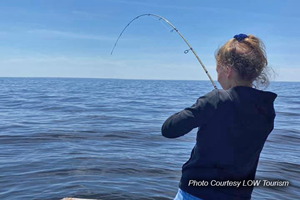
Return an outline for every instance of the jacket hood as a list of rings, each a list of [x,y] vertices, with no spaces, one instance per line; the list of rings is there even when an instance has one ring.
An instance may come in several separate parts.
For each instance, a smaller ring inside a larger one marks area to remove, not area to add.
[[[237,86],[230,89],[229,88],[229,93],[233,96],[235,97],[236,101],[235,103],[238,108],[239,112],[242,112],[242,114],[246,114],[249,118],[260,120],[264,118],[267,122],[269,122],[273,121],[275,117],[274,102],[277,96],[278,95],[272,92],[259,90],[254,88],[241,86]]]

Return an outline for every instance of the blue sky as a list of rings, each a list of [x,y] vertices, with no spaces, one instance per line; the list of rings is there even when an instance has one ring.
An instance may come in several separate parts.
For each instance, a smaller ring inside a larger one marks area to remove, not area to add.
[[[214,53],[216,49],[236,34],[243,33],[256,35],[263,40],[266,46],[269,65],[276,73],[275,81],[300,81],[300,47],[300,11],[300,1],[296,0],[223,1],[219,0],[202,1],[148,0],[51,0],[1,0],[0,5],[0,37],[1,41],[0,50],[0,77],[71,77],[147,79],[204,80],[208,80],[203,70],[192,53],[186,54],[182,52],[188,48],[181,38],[165,24],[153,17],[145,17],[134,21],[122,36],[112,56],[109,54],[119,34],[126,24],[135,17],[141,14],[150,13],[161,15],[175,25],[195,50],[215,81],[216,78]]]

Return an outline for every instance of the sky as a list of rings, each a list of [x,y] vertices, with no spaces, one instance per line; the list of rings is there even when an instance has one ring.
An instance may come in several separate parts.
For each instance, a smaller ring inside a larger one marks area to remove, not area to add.
[[[252,34],[260,38],[265,43],[269,66],[274,70],[271,80],[276,81],[300,81],[300,24],[300,0],[255,0],[251,1],[229,0],[192,0],[188,1],[166,0],[26,0],[0,0],[0,77],[66,77],[99,78],[144,79],[175,80],[208,80],[204,71],[192,53],[184,54],[188,47],[176,32],[171,32],[171,27],[156,18],[146,16],[134,21],[126,30],[120,39],[114,53],[110,55],[113,46],[123,28],[136,16],[147,13],[157,14],[167,19],[177,28],[190,44],[203,62],[212,78],[216,81],[215,60],[214,55],[216,50],[235,35],[241,33]]]

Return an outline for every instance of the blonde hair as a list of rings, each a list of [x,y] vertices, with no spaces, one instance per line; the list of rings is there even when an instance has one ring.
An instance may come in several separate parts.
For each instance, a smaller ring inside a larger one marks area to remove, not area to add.
[[[230,67],[238,73],[240,79],[247,82],[252,83],[256,88],[259,87],[264,86],[265,88],[269,85],[268,70],[267,66],[268,64],[265,50],[265,46],[261,40],[254,36],[249,34],[246,38],[240,40],[233,38],[228,41],[221,47],[217,51],[215,55],[217,62],[222,66],[226,66]]]

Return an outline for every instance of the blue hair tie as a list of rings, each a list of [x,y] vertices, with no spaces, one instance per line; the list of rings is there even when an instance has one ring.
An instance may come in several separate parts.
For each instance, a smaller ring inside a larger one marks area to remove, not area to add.
[[[238,34],[240,35],[235,35],[234,38],[240,42],[241,41],[248,37],[246,34]]]

